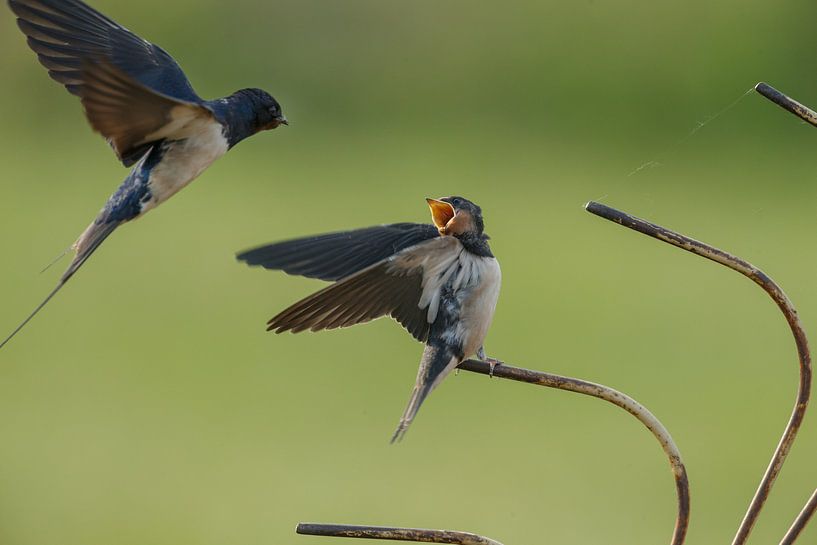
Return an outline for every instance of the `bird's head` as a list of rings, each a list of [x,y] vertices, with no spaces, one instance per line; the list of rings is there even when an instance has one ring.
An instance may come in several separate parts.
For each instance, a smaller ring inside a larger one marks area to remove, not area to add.
[[[280,105],[275,98],[265,91],[255,88],[251,88],[238,91],[232,96],[237,96],[249,115],[252,126],[253,132],[257,132],[274,129],[281,125],[288,125],[288,122],[283,113]]]
[[[282,112],[281,106],[276,99],[266,92],[260,89],[251,89],[255,97],[255,102],[256,124],[259,130],[268,130],[277,128],[280,125],[288,125],[288,121]]]
[[[433,221],[440,234],[460,237],[464,236],[483,235],[484,226],[481,208],[472,202],[462,197],[455,196],[436,199],[426,199],[431,211]]]

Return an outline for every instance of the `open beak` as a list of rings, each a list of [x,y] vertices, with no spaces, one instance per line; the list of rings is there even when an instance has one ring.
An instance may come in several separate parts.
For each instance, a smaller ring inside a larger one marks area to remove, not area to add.
[[[433,222],[441,234],[446,234],[446,227],[451,220],[455,217],[456,213],[452,205],[446,202],[439,200],[427,198],[427,202],[431,210]]]

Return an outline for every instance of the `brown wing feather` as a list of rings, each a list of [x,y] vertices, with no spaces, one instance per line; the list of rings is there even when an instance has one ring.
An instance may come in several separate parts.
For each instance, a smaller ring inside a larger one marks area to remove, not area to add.
[[[113,65],[103,62],[95,62],[84,66],[83,75],[88,85],[83,86],[80,97],[88,119],[93,128],[107,138],[121,160],[144,145],[171,136],[177,138],[183,135],[184,128],[197,121],[212,119],[212,112],[199,104],[190,103],[162,95],[142,85]]]
[[[298,332],[306,330],[316,331],[344,327],[367,322],[382,316],[390,315],[403,325],[416,338],[422,342],[427,339],[429,325],[426,319],[426,311],[418,306],[422,290],[422,270],[408,271],[403,274],[390,269],[388,262],[382,262],[336,283],[296,303],[270,320],[267,329],[280,333],[286,331]]]
[[[350,326],[388,315],[396,320],[419,341],[426,342],[429,332],[429,302],[421,304],[423,299],[424,283],[431,283],[425,289],[434,289],[435,283],[439,283],[445,269],[463,248],[455,237],[436,237],[409,247],[360,271],[350,275],[294,304],[269,320],[267,329],[278,332],[291,331],[295,333],[307,330],[316,331]]]

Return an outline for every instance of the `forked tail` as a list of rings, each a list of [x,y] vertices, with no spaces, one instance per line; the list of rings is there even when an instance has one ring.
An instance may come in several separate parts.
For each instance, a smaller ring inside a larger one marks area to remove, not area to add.
[[[21,330],[25,327],[56,294],[99,246],[116,228],[121,223],[115,222],[99,224],[93,223],[80,237],[75,246],[78,253],[61,277],[58,284],[32,312],[0,343],[0,350]]]

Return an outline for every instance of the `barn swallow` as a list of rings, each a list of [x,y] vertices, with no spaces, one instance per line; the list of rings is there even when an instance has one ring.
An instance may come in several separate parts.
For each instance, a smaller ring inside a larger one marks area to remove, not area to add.
[[[224,98],[206,101],[198,96],[177,62],[161,48],[141,38],[79,0],[7,0],[29,45],[47,70],[50,76],[79,98],[91,127],[105,137],[124,166],[133,168],[93,221],[70,248],[76,255],[52,292],[0,345],[4,345],[33,318],[117,227],[143,215],[168,199],[191,182],[213,162],[242,140],[260,131],[288,124],[277,101],[265,91],[252,88],[240,90]]]
[[[489,247],[480,207],[459,196],[427,200],[434,224],[397,223],[280,242],[243,252],[236,257],[250,265],[335,282],[294,304],[268,321],[267,330],[276,332],[332,329],[366,322],[382,316],[391,316],[425,346],[414,388],[391,442],[401,439],[427,396],[453,370],[466,358],[475,355],[492,366],[500,362],[486,357],[483,342],[493,317],[501,282],[500,268]]]

